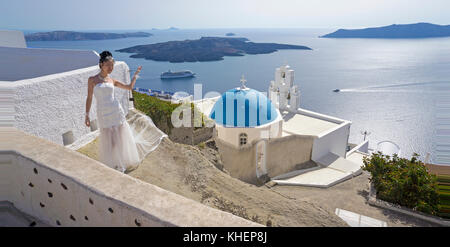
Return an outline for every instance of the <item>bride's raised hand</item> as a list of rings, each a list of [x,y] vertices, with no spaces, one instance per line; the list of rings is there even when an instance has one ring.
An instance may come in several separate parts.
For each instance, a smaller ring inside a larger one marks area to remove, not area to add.
[[[139,66],[136,71],[134,75],[134,76],[138,76],[138,75],[140,72],[142,68],[142,66]]]

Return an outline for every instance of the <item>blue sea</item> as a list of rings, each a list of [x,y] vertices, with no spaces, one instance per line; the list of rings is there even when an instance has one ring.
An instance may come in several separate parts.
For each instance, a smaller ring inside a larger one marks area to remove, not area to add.
[[[28,47],[94,50],[99,53],[105,49],[112,52],[116,60],[126,61],[133,72],[140,64],[144,67],[135,86],[140,87],[173,92],[182,91],[193,94],[194,84],[202,83],[203,94],[212,91],[222,93],[229,89],[239,86],[242,74],[247,80],[247,86],[266,93],[270,82],[274,78],[275,68],[287,63],[295,70],[295,83],[299,86],[301,93],[301,107],[306,109],[352,121],[350,142],[359,143],[363,141],[362,131],[369,131],[370,148],[376,149],[379,142],[387,140],[399,144],[403,156],[408,157],[415,152],[423,158],[427,152],[431,153],[431,162],[445,164],[445,154],[450,154],[450,146],[444,146],[450,136],[445,136],[450,122],[450,38],[408,39],[327,39],[318,37],[336,30],[330,29],[194,29],[188,30],[92,30],[88,31],[120,32],[147,31],[155,35],[150,37],[95,41],[62,41],[28,42]],[[160,62],[130,58],[131,54],[115,52],[115,50],[132,46],[176,40],[197,39],[203,36],[223,36],[231,31],[238,37],[244,37],[254,42],[270,42],[301,45],[308,46],[314,50],[282,50],[271,54],[247,55],[240,57],[225,57],[223,61],[178,63]],[[188,69],[196,73],[196,77],[188,79],[160,80],[159,74],[169,69],[174,70]],[[342,89],[339,93],[332,92],[335,89]]]

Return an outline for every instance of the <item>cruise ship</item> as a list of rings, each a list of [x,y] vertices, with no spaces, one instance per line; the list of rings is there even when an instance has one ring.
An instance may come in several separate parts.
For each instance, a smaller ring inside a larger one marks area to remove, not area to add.
[[[166,72],[161,73],[161,79],[165,79],[180,78],[192,77],[196,74],[189,70],[177,71],[176,73],[169,70]]]

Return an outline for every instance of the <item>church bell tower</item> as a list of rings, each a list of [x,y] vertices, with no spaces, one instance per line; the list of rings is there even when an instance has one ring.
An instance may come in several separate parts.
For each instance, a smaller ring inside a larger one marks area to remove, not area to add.
[[[300,94],[298,86],[294,85],[294,70],[291,69],[289,65],[285,65],[276,69],[275,74],[275,81],[271,81],[269,88],[269,98],[275,106],[279,108],[280,111],[286,111],[296,112],[300,105]]]

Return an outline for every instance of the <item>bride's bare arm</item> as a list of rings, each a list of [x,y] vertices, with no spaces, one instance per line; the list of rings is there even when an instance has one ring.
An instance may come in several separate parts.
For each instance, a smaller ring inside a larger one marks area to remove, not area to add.
[[[89,113],[92,103],[93,94],[94,82],[92,78],[89,78],[88,81],[88,93],[86,101],[86,113]],[[88,118],[88,115],[86,115],[86,118]]]
[[[136,82],[137,77],[140,72],[142,68],[142,66],[139,66],[134,75],[130,84],[128,85],[125,84],[121,82],[114,79],[113,78],[114,84],[114,86],[127,90],[131,90],[133,89]]]

